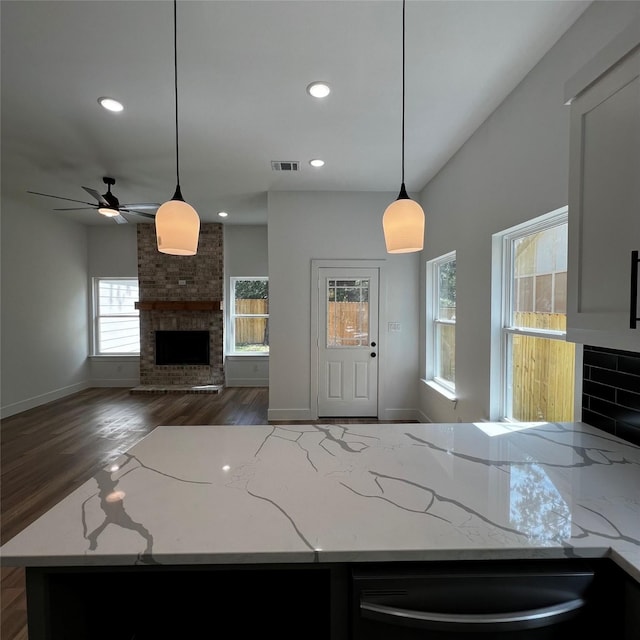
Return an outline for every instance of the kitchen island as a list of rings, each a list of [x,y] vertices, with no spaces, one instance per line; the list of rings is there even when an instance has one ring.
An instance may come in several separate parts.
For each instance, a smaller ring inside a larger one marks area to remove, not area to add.
[[[159,599],[171,582],[185,585],[171,596],[174,602],[205,598],[197,605],[206,608],[208,587],[213,584],[211,569],[245,600],[257,589],[273,604],[272,590],[279,590],[284,604],[291,596],[331,612],[325,637],[347,637],[340,619],[348,615],[348,572],[357,563],[407,563],[544,561],[605,558],[623,572],[632,595],[640,583],[640,447],[581,423],[480,423],[460,424],[364,424],[225,426],[160,426],[0,548],[2,565],[27,567],[30,638],[49,637],[50,618],[75,601],[77,609],[64,617],[85,617],[88,602],[78,596],[97,588],[96,600],[113,596],[114,613],[127,608],[117,602],[134,596],[124,587],[135,583],[135,590],[150,589]]]

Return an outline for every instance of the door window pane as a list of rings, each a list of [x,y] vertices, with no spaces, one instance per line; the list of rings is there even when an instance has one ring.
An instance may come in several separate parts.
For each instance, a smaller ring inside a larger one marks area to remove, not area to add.
[[[326,346],[330,348],[353,347],[369,347],[369,289],[370,283],[368,279],[339,280],[335,279],[327,279],[327,329]]]

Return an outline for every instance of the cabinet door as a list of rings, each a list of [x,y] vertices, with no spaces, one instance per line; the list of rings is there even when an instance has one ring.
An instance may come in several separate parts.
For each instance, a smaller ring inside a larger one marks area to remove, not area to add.
[[[630,330],[631,278],[632,251],[640,249],[640,47],[611,69],[575,99],[571,106],[570,168],[569,181],[569,254],[568,321],[567,338],[572,341],[599,346],[640,351],[640,329]]]

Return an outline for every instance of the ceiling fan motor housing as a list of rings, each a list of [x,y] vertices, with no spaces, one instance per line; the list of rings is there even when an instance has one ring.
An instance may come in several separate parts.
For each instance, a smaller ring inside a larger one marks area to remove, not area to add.
[[[115,185],[115,179],[110,177],[103,177],[103,181],[107,186],[107,192],[102,196],[105,200],[110,206],[112,208],[119,211],[119,201],[116,196],[112,194],[110,190],[112,185]]]
[[[119,209],[119,201],[115,195],[113,195],[109,190],[107,193],[103,194],[103,197],[109,204],[113,209]]]

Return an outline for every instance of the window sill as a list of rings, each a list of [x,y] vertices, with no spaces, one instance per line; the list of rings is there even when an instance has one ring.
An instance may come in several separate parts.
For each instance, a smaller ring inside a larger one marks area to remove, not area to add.
[[[127,362],[134,362],[139,361],[141,355],[137,354],[94,354],[87,356],[92,360],[109,360],[113,361],[117,360]]]
[[[432,380],[421,379],[421,382],[425,385],[436,391],[447,399],[453,402],[457,402],[457,396],[452,391],[437,383],[436,381]]]
[[[266,353],[231,353],[225,355],[226,359],[232,360],[236,359],[241,360],[247,358],[260,359],[264,360],[268,360],[270,354]]]

